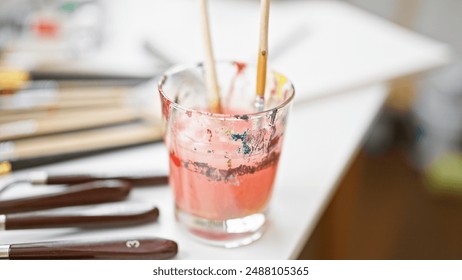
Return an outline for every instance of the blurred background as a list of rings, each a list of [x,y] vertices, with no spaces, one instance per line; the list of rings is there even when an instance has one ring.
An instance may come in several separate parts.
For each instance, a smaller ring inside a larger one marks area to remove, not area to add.
[[[340,185],[339,189],[320,222],[300,258],[347,259],[462,259],[462,222],[460,214],[462,209],[462,37],[457,27],[462,25],[462,1],[454,0],[435,1],[431,0],[351,0],[350,3],[412,30],[447,43],[453,47],[454,57],[450,65],[423,75],[402,78],[392,82],[391,92],[380,116],[371,129],[364,145]]]
[[[201,45],[194,44],[195,37],[185,30],[192,27],[185,23],[173,25],[191,13],[188,9],[178,9],[178,1],[166,1],[155,9],[146,9],[147,1],[37,0],[1,0],[0,5],[0,159],[19,169],[161,140],[159,104],[156,92],[156,77],[174,63],[200,60]],[[336,193],[301,255],[302,259],[462,259],[462,131],[462,37],[459,30],[462,25],[462,0],[350,0],[345,2],[401,26],[452,46],[453,57],[448,65],[426,73],[393,79],[390,83],[390,93],[382,112],[369,131],[364,143],[341,182]],[[247,53],[247,46],[257,46],[256,28],[239,39],[242,43],[233,45],[233,56],[245,59],[254,53]],[[295,45],[297,38],[310,31],[295,27],[295,34],[286,34]],[[161,22],[154,20],[162,14],[177,10],[176,17],[163,17]],[[231,56],[218,46],[218,58]],[[217,40],[232,33],[228,30],[216,35]],[[183,38],[172,43],[169,38],[177,36]],[[12,166],[2,166],[4,173]],[[258,2],[249,0],[254,7]]]

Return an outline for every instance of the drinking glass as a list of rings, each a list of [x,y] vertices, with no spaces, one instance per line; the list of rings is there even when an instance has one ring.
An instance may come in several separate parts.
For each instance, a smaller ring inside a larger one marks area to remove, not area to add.
[[[248,244],[261,237],[268,219],[268,207],[278,166],[289,109],[294,96],[294,89],[290,81],[282,74],[268,70],[265,97],[265,105],[263,111],[257,112],[254,105],[255,93],[256,67],[242,62],[220,62],[216,65],[222,106],[220,114],[210,112],[205,83],[204,68],[202,64],[175,67],[165,73],[159,83],[158,88],[161,98],[164,127],[164,141],[169,153],[169,165],[170,169],[169,182],[174,194],[176,220],[193,236],[209,244],[227,247],[236,247]]]

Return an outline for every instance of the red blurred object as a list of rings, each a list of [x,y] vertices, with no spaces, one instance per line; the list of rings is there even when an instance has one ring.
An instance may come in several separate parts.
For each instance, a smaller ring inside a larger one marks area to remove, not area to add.
[[[57,22],[49,19],[39,19],[33,26],[33,28],[36,33],[39,37],[53,38],[57,36],[58,34],[58,26]]]

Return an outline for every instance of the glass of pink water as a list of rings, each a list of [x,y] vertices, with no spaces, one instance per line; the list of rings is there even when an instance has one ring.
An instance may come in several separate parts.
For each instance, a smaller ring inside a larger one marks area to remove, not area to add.
[[[222,114],[210,113],[202,64],[175,67],[167,71],[161,79],[158,88],[162,104],[162,111],[164,126],[164,141],[169,152],[170,168],[169,182],[174,194],[176,219],[192,236],[209,244],[231,248],[249,244],[261,237],[266,227],[268,219],[268,206],[272,192],[279,161],[289,109],[294,96],[294,88],[290,81],[282,74],[268,70],[264,110],[256,113],[254,105],[255,95],[256,66],[239,62],[219,62],[217,68],[222,106]]]

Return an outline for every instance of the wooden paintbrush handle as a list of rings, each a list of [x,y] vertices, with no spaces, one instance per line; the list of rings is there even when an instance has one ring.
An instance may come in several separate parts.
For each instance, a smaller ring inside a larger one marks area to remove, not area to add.
[[[74,114],[63,114],[59,117],[53,117],[37,119],[33,119],[19,120],[0,124],[0,141],[14,140],[39,136],[50,134],[102,127],[117,124],[131,122],[142,119],[140,118],[142,117],[132,110],[124,108],[110,109],[106,109],[99,112],[93,112],[90,114],[83,113],[82,115]]]
[[[62,211],[51,210],[38,212],[9,214],[5,216],[4,229],[7,230],[47,228],[80,227],[98,227],[131,226],[156,221],[159,215],[159,210],[155,207],[145,205],[141,211],[131,211],[128,207],[133,205],[126,206],[122,205],[106,205],[102,204],[98,209],[90,209],[89,213],[86,213],[85,210],[72,209],[70,214]]]
[[[67,133],[63,134],[12,141],[11,149],[4,152],[16,160],[64,154],[79,153],[119,147],[124,146],[153,142],[162,138],[162,131],[160,125],[153,125],[144,123],[121,127],[117,127],[105,128],[96,130]]]
[[[17,259],[106,259],[166,259],[174,257],[178,251],[178,246],[174,241],[158,238],[140,239],[139,238],[110,241],[98,240],[100,241],[78,241],[74,242],[68,241],[19,244],[14,244],[9,246],[8,259]]]
[[[71,184],[69,185],[85,183],[96,180],[123,180],[128,182],[134,186],[152,186],[163,185],[168,184],[168,176],[107,176],[103,176],[79,174],[72,175],[49,175],[45,183],[50,185],[65,184]]]
[[[104,181],[96,181],[80,185],[62,192],[25,198],[0,201],[0,213],[5,214],[31,211],[69,206],[94,204],[106,202],[119,201],[125,199],[128,195],[131,189],[131,185],[127,181],[111,180],[106,180]]]
[[[51,119],[63,119],[86,118],[92,118],[96,117],[101,114],[109,114],[113,112],[122,111],[127,108],[124,104],[124,106],[116,105],[118,106],[109,106],[93,108],[78,108],[71,110],[66,110],[57,108],[53,110],[42,111],[23,113],[8,114],[0,112],[0,122],[1,124],[12,122],[24,120],[28,120],[33,119],[39,121],[43,121]]]

